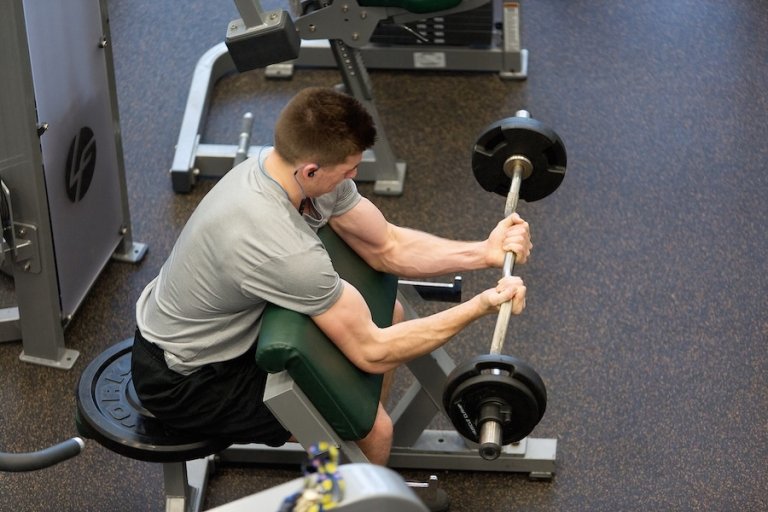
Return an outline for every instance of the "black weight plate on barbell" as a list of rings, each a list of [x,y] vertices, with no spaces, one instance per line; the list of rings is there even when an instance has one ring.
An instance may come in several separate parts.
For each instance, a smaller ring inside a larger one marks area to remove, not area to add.
[[[508,375],[498,375],[482,374],[466,380],[455,389],[450,401],[449,417],[460,434],[474,442],[478,442],[481,426],[479,421],[484,403],[495,402],[509,407],[510,415],[505,421],[501,421],[501,444],[504,445],[519,441],[528,435],[538,423],[541,417],[537,401],[527,386],[520,381]]]
[[[514,375],[520,380],[527,384],[535,397],[543,414],[546,408],[547,400],[546,386],[538,373],[531,366],[520,359],[513,356],[502,354],[497,355],[483,354],[461,364],[454,368],[447,378],[443,396],[444,402],[462,381],[482,373],[482,371],[496,368]]]
[[[560,137],[551,129],[534,119],[521,117],[509,117],[496,122],[488,126],[478,138],[473,148],[471,160],[473,172],[478,183],[486,190],[506,197],[510,191],[511,179],[504,171],[504,164],[512,155],[522,155],[532,162],[533,168],[531,175],[521,181],[519,198],[529,202],[541,199],[555,191],[561,183],[565,175],[567,160],[566,149]]]
[[[536,371],[523,361],[512,356],[487,354],[476,357],[456,367],[447,378],[443,396],[443,403],[445,411],[460,433],[469,439],[472,439],[472,424],[476,428],[480,407],[470,407],[471,411],[467,411],[465,405],[457,406],[462,393],[470,392],[475,393],[474,385],[479,382],[485,381],[495,387],[499,381],[504,386],[515,390],[510,392],[520,396],[524,401],[528,401],[528,396],[533,397],[534,401],[533,406],[522,406],[534,411],[533,420],[527,420],[523,418],[525,411],[517,411],[520,415],[520,423],[526,425],[533,421],[533,425],[519,430],[532,429],[541,419],[546,409],[547,395],[545,384]],[[504,379],[491,379],[494,375],[482,372],[494,369],[500,370]],[[457,395],[457,389],[472,379],[471,385],[464,386]]]

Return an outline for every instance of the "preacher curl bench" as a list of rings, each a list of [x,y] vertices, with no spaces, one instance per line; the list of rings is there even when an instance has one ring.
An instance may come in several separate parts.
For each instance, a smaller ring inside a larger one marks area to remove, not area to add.
[[[139,460],[163,463],[167,510],[197,511],[201,507],[205,485],[213,462],[280,464],[302,463],[310,446],[326,441],[337,446],[345,463],[368,463],[355,441],[364,437],[373,426],[381,393],[382,377],[362,372],[345,357],[308,316],[271,305],[264,312],[255,361],[269,373],[264,400],[276,417],[299,441],[275,448],[258,445],[233,445],[225,439],[203,439],[170,431],[141,406],[131,382],[130,359],[132,340],[126,340],[108,349],[89,365],[80,378],[77,393],[77,424],[79,432],[118,453]],[[394,424],[394,436],[389,465],[394,468],[523,472],[534,478],[551,479],[555,470],[556,440],[528,438],[546,408],[546,390],[538,374],[523,362],[499,352],[508,317],[502,305],[490,353],[457,367],[442,348],[407,364],[416,380],[390,414]],[[565,149],[559,136],[521,110],[516,116],[490,125],[474,146],[472,164],[477,179],[486,190],[508,196],[505,216],[514,211],[518,197],[530,201],[541,199],[559,187],[565,171]],[[381,328],[390,325],[395,300],[398,296],[409,318],[415,317],[411,303],[416,292],[412,283],[398,287],[397,277],[373,270],[327,226],[317,232],[341,277],[356,287],[366,300],[374,320]],[[458,431],[427,430],[436,414],[445,411]],[[511,275],[515,255],[505,257],[504,275]]]
[[[270,372],[264,400],[279,420],[300,441],[275,448],[259,445],[232,445],[223,439],[204,439],[169,431],[141,406],[132,385],[130,371],[131,339],[125,340],[108,349],[90,363],[81,376],[77,393],[77,426],[80,434],[119,454],[139,460],[162,463],[166,498],[166,510],[192,511],[201,509],[206,481],[215,463],[301,464],[311,444],[328,441],[339,447],[343,460],[354,463],[368,462],[354,441],[365,436],[373,425],[381,390],[382,377],[358,370],[315,325],[309,317],[271,305],[265,313],[256,356],[258,364]],[[497,460],[485,460],[454,431],[424,430],[440,409],[445,378],[455,365],[442,349],[409,364],[417,380],[392,413],[396,436],[389,465],[394,468],[449,469],[530,473],[531,477],[551,478],[555,469],[556,440],[527,438],[515,446],[506,446]],[[373,271],[327,226],[319,234],[341,276],[360,290],[368,303],[375,322],[382,327],[390,324],[394,302],[398,292],[398,281],[394,276]],[[401,297],[407,309],[407,290],[401,290]]]

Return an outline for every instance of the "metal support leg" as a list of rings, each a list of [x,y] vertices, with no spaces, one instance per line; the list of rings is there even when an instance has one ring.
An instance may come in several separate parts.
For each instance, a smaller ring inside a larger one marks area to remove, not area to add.
[[[504,79],[517,80],[526,80],[528,71],[528,51],[521,48],[520,35],[520,31],[519,4],[515,2],[506,2],[502,8],[503,44],[503,68],[500,72],[500,77]]]
[[[544,439],[526,438],[516,445],[503,446],[501,455],[497,459],[490,461],[479,456],[477,447],[469,445],[456,431],[426,430],[413,445],[405,447],[401,446],[394,446],[390,457],[389,466],[395,468],[473,471],[508,472],[527,473],[531,478],[542,479],[550,479],[554,476],[557,444],[557,439]]]
[[[322,416],[316,410],[313,405],[288,374],[286,370],[280,373],[268,375],[264,397],[264,401],[276,417],[285,425],[290,425],[289,430],[305,448],[322,441],[330,442],[338,446],[342,456],[347,462],[369,462],[356,443],[342,440]]]
[[[179,192],[189,192],[196,181],[197,175],[202,172],[198,165],[198,152],[201,134],[204,128],[204,120],[207,115],[211,93],[216,82],[225,74],[235,68],[224,41],[208,50],[198,61],[194,72],[170,172],[174,191]],[[237,150],[236,146],[232,146],[232,160]],[[230,169],[232,165],[227,165],[225,171],[221,175]]]
[[[198,512],[202,510],[205,490],[213,458],[209,457],[185,462],[163,463],[164,488],[166,499],[165,512]]]
[[[377,128],[377,138],[372,152],[368,150],[364,155],[363,160],[359,166],[358,177],[359,181],[375,181],[374,192],[383,195],[398,195],[402,194],[406,168],[405,162],[396,160],[385,134],[378,112],[374,104],[370,78],[361,56],[359,49],[350,47],[340,40],[329,41],[338,67],[341,73],[346,91],[360,101],[372,116]]]
[[[129,207],[122,141],[118,131],[114,135],[119,189],[123,222],[120,230],[122,238],[111,258],[117,261],[131,263],[139,263],[145,255],[148,248],[147,244],[134,241]],[[104,44],[104,50],[106,59],[108,63],[106,67],[108,84],[111,91],[116,91],[116,82],[113,62],[112,45]],[[106,41],[111,41],[111,34],[109,30],[108,17],[106,2],[100,2],[102,22],[102,30]],[[115,124],[119,126],[119,110],[116,94],[110,94],[110,101],[111,114]]]
[[[236,162],[255,156],[265,146],[250,146],[242,147],[242,133],[238,144],[206,144],[201,142],[210,103],[211,94],[217,81],[226,74],[236,70],[225,43],[222,42],[209,49],[197,62],[188,94],[187,101],[170,171],[173,189],[179,193],[188,193],[200,177],[220,178],[230,170]]]
[[[179,193],[189,192],[199,178],[219,178],[232,168],[238,151],[238,145],[206,144],[201,141],[213,89],[217,81],[226,74],[236,69],[224,42],[210,49],[199,59],[194,72],[181,125],[170,172],[173,190]],[[370,90],[368,74],[359,56],[354,57],[354,62],[345,63],[348,53],[340,51],[341,61],[337,60],[347,91],[363,103],[374,118],[379,134],[377,142],[372,151],[366,151],[358,173],[358,181],[375,181],[374,193],[386,195],[398,195],[402,193],[406,166],[404,162],[396,160],[385,136]],[[251,145],[246,152],[248,157],[254,157],[265,146]]]

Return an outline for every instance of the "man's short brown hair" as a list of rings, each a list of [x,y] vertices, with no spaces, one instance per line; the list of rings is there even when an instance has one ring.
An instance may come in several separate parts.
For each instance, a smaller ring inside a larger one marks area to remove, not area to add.
[[[337,165],[344,162],[348,157],[360,153],[374,145],[376,130],[372,117],[361,103],[351,96],[328,88],[314,87],[302,90],[289,102],[279,115],[275,128],[274,139],[275,150],[290,164],[314,163],[320,166],[327,165]]]

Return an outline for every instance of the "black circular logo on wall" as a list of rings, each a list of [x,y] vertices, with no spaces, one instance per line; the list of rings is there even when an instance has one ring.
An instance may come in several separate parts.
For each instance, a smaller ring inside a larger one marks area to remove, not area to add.
[[[93,131],[87,127],[83,127],[73,139],[68,152],[65,176],[65,187],[67,195],[72,202],[78,202],[84,197],[88,190],[92,180],[95,169],[96,157],[96,142]]]

